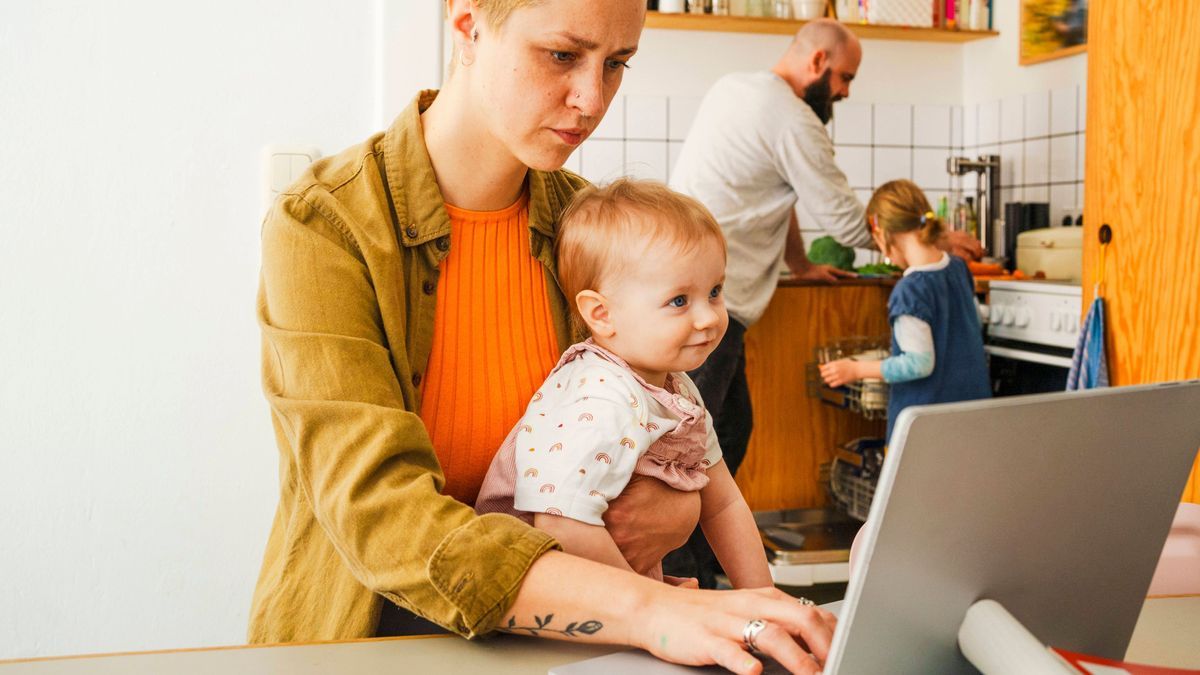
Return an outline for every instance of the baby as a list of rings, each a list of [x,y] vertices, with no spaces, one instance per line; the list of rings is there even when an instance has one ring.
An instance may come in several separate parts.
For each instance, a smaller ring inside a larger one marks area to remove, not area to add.
[[[728,325],[722,292],[726,261],[725,241],[717,223],[703,205],[656,182],[622,179],[602,188],[590,187],[578,193],[561,218],[556,245],[559,284],[572,306],[572,320],[585,325],[593,337],[567,349],[495,456],[476,501],[476,511],[511,513],[554,535],[567,552],[621,568],[631,569],[602,520],[610,501],[618,498],[634,474],[656,478],[677,490],[699,493],[701,527],[734,586],[740,588],[771,586],[771,578],[753,517],[723,460],[713,427],[696,387],[685,371],[697,368],[718,345]],[[697,523],[694,509],[680,515],[680,546]],[[651,568],[633,571],[662,580],[661,560]]]

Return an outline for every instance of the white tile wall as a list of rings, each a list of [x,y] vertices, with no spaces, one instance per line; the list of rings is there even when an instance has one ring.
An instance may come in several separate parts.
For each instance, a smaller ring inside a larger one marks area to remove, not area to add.
[[[668,175],[668,143],[661,141],[631,141],[625,143],[624,169],[626,174],[640,178],[649,179],[666,182]]]
[[[916,181],[935,205],[944,194],[952,201],[975,190],[974,176],[951,177],[944,170],[947,156],[993,154],[1001,155],[1001,201],[1050,201],[1053,221],[1058,222],[1064,209],[1081,209],[1083,194],[1085,88],[1081,86],[1034,93],[968,106],[887,104],[837,102],[830,132],[835,145],[835,160],[862,201],[867,203],[874,188],[891,179],[906,178]],[[594,181],[605,182],[625,174],[668,181],[702,98],[632,95],[615,98],[603,124],[565,166]]]
[[[835,147],[835,161],[846,176],[849,183],[852,187],[870,190],[874,184],[872,180],[872,151],[870,147],[851,146]]]
[[[1001,146],[1000,150],[1001,162],[1001,177],[1000,181],[1002,186],[1015,186],[1024,184],[1024,150],[1023,143],[1007,143]]]
[[[951,106],[943,105],[918,105],[913,107],[913,146],[925,146],[944,147],[948,145],[953,146],[951,127]]]
[[[578,152],[582,152],[581,176],[594,183],[601,183],[610,182],[624,174],[624,141],[617,139],[601,139],[591,138],[585,142]]]
[[[1077,122],[1077,107],[1078,87],[1067,87],[1051,91],[1051,119],[1050,134],[1074,133],[1078,129]]]
[[[685,140],[701,101],[701,97],[675,96],[668,99],[668,139],[681,141]]]
[[[1073,222],[1075,217],[1080,211],[1081,205],[1077,203],[1075,183],[1050,185],[1050,225],[1057,225],[1061,223],[1064,215],[1071,217]]]
[[[606,113],[600,123],[591,135],[589,139],[621,139],[625,138],[624,113],[625,96],[617,96],[611,103]]]
[[[682,142],[670,141],[667,148],[668,158],[668,180],[673,173],[675,165],[682,147]]]
[[[977,143],[981,145],[993,144],[998,142],[1000,134],[999,124],[1000,108],[1000,101],[995,101],[983,104],[978,107],[978,135],[976,139]]]
[[[1030,94],[1025,95],[1025,129],[1024,138],[1032,138],[1049,135],[1050,95],[1049,91]]]
[[[1077,100],[1077,106],[1078,110],[1077,117],[1077,122],[1078,128],[1081,132],[1086,130],[1087,126],[1086,113],[1087,115],[1087,86],[1085,81],[1079,88],[1079,94]]]
[[[913,163],[912,180],[927,192],[937,189],[944,191],[949,189],[950,177],[946,169],[946,161],[949,155],[947,148],[922,148],[918,147],[913,150]]]
[[[963,145],[955,147],[974,147],[978,145],[979,141],[978,130],[979,106],[971,106],[963,108]]]
[[[1049,141],[1044,138],[1025,141],[1025,155],[1024,178],[1026,184],[1044,184],[1049,182]]]
[[[886,145],[908,146],[912,144],[912,106],[904,104],[879,104],[874,106],[874,131],[873,144],[877,146]]]
[[[840,145],[850,144],[867,145],[872,144],[872,106],[868,104],[863,104],[844,102],[835,103],[834,122],[835,131],[834,142]]]
[[[873,165],[873,186],[877,187],[891,180],[912,178],[912,150],[908,148],[878,147],[874,147]]]
[[[627,96],[625,100],[625,138],[632,139],[662,140],[668,137],[667,128],[667,98],[663,96]]]
[[[1004,99],[1000,106],[1000,141],[1016,141],[1025,137],[1024,121],[1025,113],[1025,106],[1023,97],[1018,95]],[[992,142],[982,138],[983,144]]]
[[[1054,136],[1050,141],[1049,177],[1052,182],[1069,181],[1074,182],[1076,178],[1076,152],[1077,136],[1073,135]]]

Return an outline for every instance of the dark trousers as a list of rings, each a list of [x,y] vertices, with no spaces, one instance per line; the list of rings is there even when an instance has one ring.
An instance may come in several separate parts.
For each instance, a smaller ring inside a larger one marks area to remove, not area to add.
[[[380,617],[375,637],[384,637],[447,634],[448,630],[396,605],[389,600],[384,598]]]
[[[697,386],[712,420],[722,451],[724,460],[731,474],[735,474],[745,456],[753,425],[752,409],[745,372],[744,326],[732,319],[721,342],[701,367],[689,373]],[[698,526],[685,545],[669,554],[663,561],[664,574],[697,578],[702,588],[716,588],[715,576],[721,569],[701,530]]]

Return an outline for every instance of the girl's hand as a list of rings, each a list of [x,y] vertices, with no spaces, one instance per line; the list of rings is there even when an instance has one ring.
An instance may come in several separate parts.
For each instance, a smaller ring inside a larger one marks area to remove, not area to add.
[[[773,658],[793,673],[818,673],[828,655],[836,619],[831,613],[813,606],[806,606],[776,588],[729,591],[694,591],[659,585],[658,590],[635,615],[645,618],[644,630],[635,629],[638,646],[665,660],[686,665],[718,665],[740,675],[757,675],[762,669],[761,661],[745,649],[743,632],[748,622],[757,618],[767,623],[755,640],[760,651]]]
[[[834,388],[843,386],[849,383],[861,379],[858,368],[858,362],[847,359],[839,360],[820,365],[820,374],[827,385]]]

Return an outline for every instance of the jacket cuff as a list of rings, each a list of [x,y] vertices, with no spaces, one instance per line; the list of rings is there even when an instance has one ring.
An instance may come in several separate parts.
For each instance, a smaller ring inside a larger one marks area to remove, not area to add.
[[[458,632],[470,638],[495,630],[514,600],[526,573],[535,560],[547,551],[562,548],[553,537],[509,515],[493,513],[474,518],[448,535],[435,550],[428,564],[429,578],[442,596],[457,608],[461,625]]]

